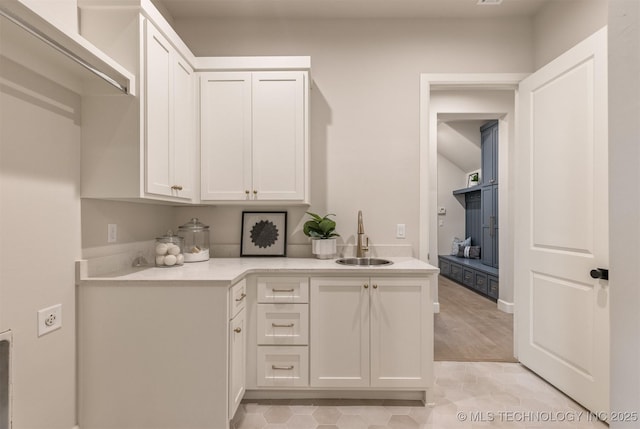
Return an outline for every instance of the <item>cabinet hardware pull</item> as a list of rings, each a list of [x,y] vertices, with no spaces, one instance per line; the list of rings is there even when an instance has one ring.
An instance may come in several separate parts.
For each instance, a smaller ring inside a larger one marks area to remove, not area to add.
[[[248,196],[250,193],[250,191],[249,190],[245,190],[245,194]]]
[[[365,284],[363,285],[365,289],[368,289],[369,285],[367,284]]]
[[[257,190],[253,190],[253,194],[256,195],[257,195],[258,191]]]
[[[242,301],[246,296],[246,294],[245,293],[241,293],[240,297],[235,299],[236,302]]]
[[[378,287],[377,283],[376,285],[375,283],[373,286],[374,289],[377,289]]]
[[[294,292],[294,289],[292,288],[290,289],[273,289],[271,290],[275,293],[290,293]]]
[[[234,332],[239,333],[242,331],[240,327],[237,328],[236,329],[235,327]]]
[[[490,237],[494,237],[495,235],[495,216],[490,216],[489,221],[489,233]]]
[[[175,190],[183,190],[183,187],[179,185],[174,185],[170,187],[172,188],[170,189]]]
[[[289,328],[294,326],[294,323],[284,324],[280,324],[272,323],[272,327],[279,328]]]
[[[293,370],[294,368],[294,366],[293,365],[287,366],[280,366],[272,365],[272,369],[275,370]]]

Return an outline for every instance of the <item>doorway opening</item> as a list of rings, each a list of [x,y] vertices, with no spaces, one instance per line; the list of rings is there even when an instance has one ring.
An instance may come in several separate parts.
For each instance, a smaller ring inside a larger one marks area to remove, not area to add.
[[[464,361],[515,362],[513,350],[513,315],[499,310],[496,305],[499,289],[498,169],[499,121],[505,115],[452,113],[439,113],[437,117],[437,202],[439,281],[439,296],[440,312],[435,315],[434,348],[435,361]]]
[[[497,120],[500,145],[498,167],[499,180],[498,203],[499,253],[500,269],[497,275],[499,288],[495,303],[489,301],[490,310],[507,317],[507,324],[513,329],[512,315],[514,306],[513,282],[512,229],[513,222],[510,195],[513,185],[510,168],[513,149],[516,88],[526,74],[422,74],[421,79],[421,159],[420,178],[421,182],[420,227],[420,258],[439,267],[440,246],[448,240],[439,238],[440,223],[438,190],[438,122],[458,120],[479,121]],[[439,313],[450,285],[443,280],[437,282],[443,284],[443,302],[439,298],[439,285],[434,285],[433,294],[434,312]],[[517,358],[515,346],[510,356]],[[487,314],[476,309],[475,314]],[[513,335],[508,346],[513,347]],[[482,360],[482,356],[475,356],[475,360]],[[474,360],[474,356],[469,356],[466,360]]]

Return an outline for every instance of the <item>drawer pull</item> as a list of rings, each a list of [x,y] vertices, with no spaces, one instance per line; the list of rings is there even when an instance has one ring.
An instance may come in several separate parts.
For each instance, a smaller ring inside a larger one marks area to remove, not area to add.
[[[284,324],[280,324],[272,323],[272,327],[277,328],[289,328],[294,327],[294,323]]]
[[[378,287],[377,283],[376,285],[375,283],[373,286],[374,289],[377,289]]]
[[[241,293],[240,297],[235,299],[236,302],[242,301],[246,296],[246,294],[245,293]]]
[[[287,366],[280,366],[272,365],[272,369],[275,370],[293,370],[294,368],[294,366],[293,365]]]
[[[275,293],[293,293],[294,291],[294,289],[292,288],[290,289],[273,289],[271,290]]]
[[[239,327],[237,328],[236,329],[235,327],[234,332],[239,333],[243,330]]]

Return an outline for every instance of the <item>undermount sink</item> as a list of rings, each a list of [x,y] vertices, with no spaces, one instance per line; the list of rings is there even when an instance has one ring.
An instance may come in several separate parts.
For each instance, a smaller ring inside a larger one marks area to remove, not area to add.
[[[372,266],[389,265],[393,263],[392,261],[384,259],[376,258],[368,258],[345,258],[337,259],[336,263],[343,265],[358,266]]]

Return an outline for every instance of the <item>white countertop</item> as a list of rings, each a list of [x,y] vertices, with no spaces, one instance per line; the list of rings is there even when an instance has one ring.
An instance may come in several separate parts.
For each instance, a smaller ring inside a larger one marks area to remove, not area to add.
[[[311,258],[213,258],[206,262],[186,263],[181,267],[160,268],[154,267],[132,268],[126,271],[116,272],[96,277],[89,277],[80,275],[80,285],[110,282],[180,282],[185,281],[234,283],[249,274],[291,274],[302,273],[316,275],[336,274],[369,276],[374,275],[427,275],[437,273],[439,269],[416,258],[396,257],[384,258],[391,260],[394,264],[383,266],[348,266],[337,264],[334,259],[322,260]]]

